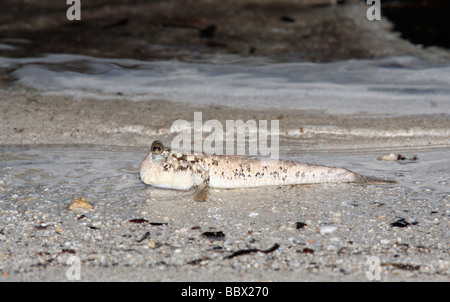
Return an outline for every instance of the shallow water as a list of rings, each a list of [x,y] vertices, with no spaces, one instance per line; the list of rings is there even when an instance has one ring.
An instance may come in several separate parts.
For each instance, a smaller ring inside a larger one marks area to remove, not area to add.
[[[225,55],[213,57],[207,62],[156,61],[150,62],[125,59],[108,59],[66,54],[52,54],[35,58],[0,58],[0,67],[9,70],[18,83],[50,93],[69,94],[79,97],[124,98],[131,100],[148,100],[159,98],[188,103],[211,104],[255,108],[266,108],[271,107],[313,110],[336,114],[354,114],[361,113],[398,115],[421,114],[448,114],[450,110],[450,66],[430,66],[416,58],[408,57],[396,57],[368,60],[351,60],[322,64],[316,64],[304,62],[270,64],[264,59],[246,59]]]
[[[56,205],[63,205],[75,198],[83,196],[94,200],[106,195],[111,203],[122,202],[114,197],[116,193],[120,193],[121,199],[125,196],[147,198],[139,193],[146,186],[139,180],[138,169],[141,161],[147,153],[147,149],[120,147],[98,146],[0,146],[0,178],[3,182],[0,197],[3,201],[10,201],[33,198],[44,198]],[[378,160],[375,152],[360,154],[348,152],[344,153],[305,153],[287,156],[282,158],[304,162],[343,167],[362,174],[397,181],[397,184],[379,184],[380,187],[387,188],[398,191],[406,198],[411,198],[429,203],[439,203],[449,199],[450,191],[450,180],[447,169],[450,165],[450,153],[448,149],[439,151],[422,151],[402,154],[408,159],[391,162]],[[380,202],[389,197],[380,196]],[[417,155],[417,160],[410,159]],[[158,191],[163,192],[159,189],[150,189]]]
[[[447,116],[450,112],[450,66],[431,66],[413,57],[396,57],[368,60],[352,60],[323,64],[301,62],[272,64],[263,59],[247,59],[226,55],[211,57],[208,62],[157,61],[149,62],[126,59],[108,59],[66,54],[50,54],[41,57],[29,58],[0,58],[0,68],[7,69],[19,84],[40,90],[42,94],[69,94],[77,98],[93,97],[105,102],[110,98],[118,98],[128,100],[149,100],[161,98],[177,102],[222,105],[251,108],[265,108],[269,107],[314,110],[331,114],[368,114],[372,120],[387,115],[408,117],[412,115]],[[30,188],[46,187],[50,190],[63,190],[70,195],[92,192],[98,193],[118,190],[131,193],[140,184],[136,170],[146,151],[123,147],[90,147],[82,145],[69,147],[53,146],[2,146],[1,165],[4,180],[8,187],[26,191]],[[377,160],[376,156],[387,155],[381,149],[368,151],[363,145],[364,152],[360,153],[354,151],[330,152],[325,144],[320,153],[301,153],[296,141],[297,135],[326,135],[335,136],[351,134],[362,137],[382,137],[391,138],[397,135],[404,137],[431,136],[442,138],[444,146],[449,129],[418,128],[396,129],[349,128],[306,125],[302,128],[289,130],[286,136],[293,138],[283,143],[282,150],[290,150],[287,159],[344,167],[366,175],[397,180],[398,186],[415,193],[419,198],[438,200],[448,193],[449,178],[448,171],[450,154],[448,149],[440,150],[403,148],[402,152],[418,155],[419,160],[384,162]]]

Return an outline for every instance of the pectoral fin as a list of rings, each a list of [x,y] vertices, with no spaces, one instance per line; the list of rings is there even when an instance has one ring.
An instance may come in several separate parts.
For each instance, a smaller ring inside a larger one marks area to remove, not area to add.
[[[197,187],[195,193],[194,191],[193,199],[196,201],[206,201],[208,196],[209,184],[209,180],[208,182],[204,182]]]
[[[201,173],[202,178],[203,182],[198,185],[195,192],[194,191],[193,199],[196,201],[206,201],[208,196],[209,186],[210,180],[209,175],[209,171],[202,168],[196,173]]]

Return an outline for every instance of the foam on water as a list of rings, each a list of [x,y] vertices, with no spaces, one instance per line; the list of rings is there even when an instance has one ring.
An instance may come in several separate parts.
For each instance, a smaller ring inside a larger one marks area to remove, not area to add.
[[[213,63],[169,61],[148,62],[128,59],[107,59],[76,55],[50,54],[42,57],[32,58],[0,58],[0,68],[14,69],[13,74],[19,83],[50,93],[106,98],[118,97],[133,100],[148,100],[159,98],[180,102],[266,108],[277,107],[307,110],[320,110],[332,113],[353,114],[358,113],[403,115],[414,114],[448,114],[450,110],[450,66],[428,66],[420,60],[409,57],[398,57],[370,60],[352,60],[321,64],[301,62],[291,63],[276,63],[248,64],[242,60],[237,64],[231,63],[222,57]]]

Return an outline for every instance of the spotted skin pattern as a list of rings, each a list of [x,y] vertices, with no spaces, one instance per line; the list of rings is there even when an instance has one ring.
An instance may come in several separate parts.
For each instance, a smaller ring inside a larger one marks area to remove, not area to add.
[[[187,190],[197,186],[194,199],[198,200],[206,200],[209,187],[225,189],[304,184],[325,183],[340,183],[393,182],[364,176],[342,168],[303,163],[285,160],[260,159],[226,155],[216,155],[173,151],[158,141],[154,141],[150,151],[140,165],[140,177],[143,182],[153,187],[170,189]]]

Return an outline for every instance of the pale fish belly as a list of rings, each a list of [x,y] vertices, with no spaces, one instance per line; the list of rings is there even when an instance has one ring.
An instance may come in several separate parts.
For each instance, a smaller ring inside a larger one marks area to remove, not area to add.
[[[210,186],[217,188],[231,188],[254,187],[284,185],[327,183],[364,182],[367,178],[361,175],[342,168],[300,163],[292,161],[279,161],[252,159],[241,160],[237,159],[223,158],[219,164],[210,166]]]
[[[176,171],[157,171],[153,170],[151,176],[146,173],[141,173],[141,180],[145,183],[154,187],[167,189],[186,190],[191,189],[195,182],[195,176],[192,170]]]

